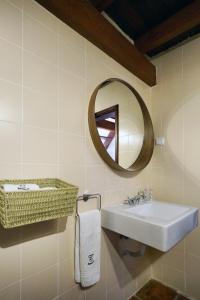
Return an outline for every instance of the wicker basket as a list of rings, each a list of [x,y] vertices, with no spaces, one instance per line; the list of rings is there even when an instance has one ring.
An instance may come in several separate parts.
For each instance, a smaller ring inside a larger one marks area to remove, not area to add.
[[[72,185],[58,179],[54,179],[50,178],[50,179],[9,180],[0,180],[0,186],[4,184],[17,184],[32,183],[37,184],[41,187],[56,187],[56,189],[48,190],[36,190],[9,192],[5,192],[2,187],[0,190],[0,222],[4,228],[10,228],[42,221],[54,219],[70,215],[72,214],[75,206],[78,191],[78,187]]]

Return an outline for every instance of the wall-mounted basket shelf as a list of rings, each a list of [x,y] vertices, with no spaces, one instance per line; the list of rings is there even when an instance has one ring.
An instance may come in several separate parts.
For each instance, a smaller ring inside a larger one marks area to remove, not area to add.
[[[49,220],[71,215],[73,212],[76,204],[76,200],[78,192],[78,187],[75,186],[58,179],[50,178],[46,179],[10,180],[0,180],[0,186],[7,184],[26,184],[31,183],[39,185],[40,188],[49,187],[56,187],[56,189],[38,190],[19,191],[11,192],[6,192],[0,187],[0,222],[4,228],[10,228],[33,223]]]

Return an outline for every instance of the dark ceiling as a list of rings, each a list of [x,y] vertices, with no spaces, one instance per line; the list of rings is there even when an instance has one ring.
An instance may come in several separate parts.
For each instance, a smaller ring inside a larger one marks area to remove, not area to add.
[[[153,56],[187,38],[200,32],[200,0],[105,0],[35,0],[40,4],[96,46],[150,86],[156,85],[156,68],[146,55]],[[128,41],[110,21],[106,16],[109,16],[118,26],[125,33],[134,41],[134,44]],[[106,15],[102,14],[103,11]]]
[[[104,6],[97,6],[103,1],[97,0],[91,0],[94,6],[100,11],[104,11],[131,39],[136,40],[153,28],[154,28],[181,10],[189,4],[190,4],[194,1],[188,0],[110,0],[104,1]],[[200,32],[200,27],[199,25],[187,31],[157,48],[153,49],[146,53],[150,56],[153,56],[171,47],[187,38],[192,35],[196,34]]]

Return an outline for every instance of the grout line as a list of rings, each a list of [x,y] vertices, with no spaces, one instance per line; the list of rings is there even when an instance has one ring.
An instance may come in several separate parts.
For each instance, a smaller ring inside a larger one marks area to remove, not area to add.
[[[84,146],[83,144],[84,150],[84,178],[83,182],[84,188],[83,194],[87,189],[88,191],[88,185],[87,187],[88,181],[87,175],[88,169],[86,168],[87,160],[87,142],[88,144],[87,137],[87,133],[86,135],[87,129],[87,121],[86,123],[87,117],[85,121],[86,110],[84,109],[83,114],[84,114]],[[87,55],[87,43],[85,38],[84,40],[84,70],[85,74],[84,75],[85,79],[84,84],[84,103],[86,103],[87,91]],[[107,298],[107,290],[106,292],[106,300]],[[84,107],[85,109],[86,105],[84,105]]]
[[[23,143],[24,139],[23,135],[23,131],[24,113],[24,95],[23,91],[24,75],[24,57],[23,52],[24,36],[24,11],[22,8],[22,25],[21,30],[22,38],[21,42],[22,46],[21,51],[21,120],[20,124],[21,128],[20,127],[21,133],[21,138],[20,147],[21,155],[20,159],[21,167],[21,175],[23,178],[23,168],[22,166],[24,157],[23,152]]]
[[[16,280],[18,281],[13,281],[13,282],[7,285],[2,288],[0,288],[0,293],[7,289],[8,289],[13,286],[19,283],[20,286],[20,280]],[[20,298],[21,300],[21,297]]]
[[[162,266],[163,264],[163,272],[164,270],[164,266],[171,270],[174,270],[179,273],[184,273],[184,269],[182,270],[178,269],[178,268],[167,265],[163,263]],[[158,279],[157,281],[159,281]],[[164,273],[163,274],[164,276]],[[162,281],[161,282],[162,284]]]
[[[57,68],[57,64],[52,62],[47,59],[46,59],[42,56],[41,56],[34,51],[30,50],[31,49],[24,48],[24,44],[22,48],[23,50],[23,52],[30,54],[35,57],[42,61],[43,62],[54,68]]]
[[[184,158],[183,165],[183,192],[182,190],[183,195],[182,195],[184,203],[185,195],[185,148],[184,150],[185,138],[184,132],[185,126],[185,115],[183,110],[183,142],[183,160]],[[184,254],[184,284],[185,292],[187,289],[186,272],[186,241],[184,238],[184,250],[183,248]],[[183,84],[183,74],[184,70],[183,63],[183,55],[184,49],[182,45],[181,50],[181,80]],[[185,101],[184,99],[183,101]]]
[[[60,72],[59,68],[60,64],[60,56],[59,52],[60,46],[60,41],[58,33],[57,34],[57,90],[56,88],[57,92],[57,165],[58,163],[57,172],[57,176],[60,177],[60,132],[61,134],[60,127],[60,92]]]
[[[21,87],[21,83],[17,83],[4,78],[1,78],[0,76],[0,82],[3,81],[5,83],[13,85],[17,87]]]
[[[20,249],[20,259],[19,257],[20,263],[20,273],[19,288],[20,296],[20,300],[22,299],[22,250],[23,252],[22,247],[23,247],[21,243],[19,247],[20,247],[19,251]],[[20,235],[22,235],[22,230],[21,228]]]
[[[60,60],[59,52],[60,46],[60,42],[58,33],[58,31],[56,35],[57,45],[56,49],[57,53],[57,86],[56,90],[57,94],[57,136],[57,168],[56,173],[57,171],[57,177],[60,178],[60,132],[59,134],[60,126],[60,70],[59,72]],[[60,234],[58,233],[59,231],[59,220],[57,220],[57,259],[58,263],[57,268],[57,297],[59,297],[60,285],[60,279],[61,281],[60,274]],[[58,29],[58,20],[57,22],[57,31]]]
[[[30,54],[37,58],[43,62],[54,68],[58,68],[57,63],[53,63],[39,55],[37,53],[26,48],[24,48],[24,45],[21,46],[7,39],[0,36],[0,40],[1,40],[9,44],[18,48],[19,49],[23,50],[23,52]],[[59,70],[69,75],[81,80],[84,80],[84,76],[79,75],[59,66]],[[74,48],[71,46],[69,46],[69,48]]]
[[[74,289],[75,289],[76,286],[74,286],[68,290],[63,292],[59,295],[58,295],[54,298],[52,299],[55,300],[56,300],[65,295],[66,295]]]
[[[144,300],[142,299],[138,296],[135,294],[133,295],[126,300],[132,300],[133,297],[139,300]]]
[[[192,254],[190,254],[190,253],[186,251],[186,254],[191,256],[197,259],[200,259],[200,256]]]
[[[74,73],[73,72],[61,67],[60,65],[58,69],[64,73],[66,74],[64,75],[69,75],[73,77],[82,81],[84,81],[84,79],[85,81],[84,76],[76,75],[78,74]]]
[[[131,300],[133,296],[134,297],[135,297],[139,300],[144,300],[139,297],[140,296],[135,295],[148,283],[151,279],[149,280],[145,283],[144,284],[143,286],[139,288],[138,280],[136,277],[136,288],[133,295],[127,299],[129,300],[130,299]]]
[[[56,163],[41,163],[35,162],[37,163],[29,162],[23,162],[23,166],[38,166],[38,167],[42,166],[55,167],[59,165]],[[9,165],[9,163],[5,163],[5,165]],[[18,165],[20,164],[16,164],[14,165]],[[1,162],[0,164],[2,165]],[[10,165],[12,165],[11,163]]]
[[[22,14],[21,33],[21,46],[22,44],[21,53],[21,114],[20,133],[21,134],[20,141],[20,164],[21,162],[20,168],[21,178],[23,178],[23,172],[24,174],[23,167],[23,161],[24,157],[23,148],[23,142],[24,138],[23,133],[24,109],[24,95],[23,91],[24,75],[24,57],[23,53],[24,35],[24,11],[22,7]],[[22,263],[23,245],[24,244],[20,243],[20,300],[22,300]],[[23,231],[22,227],[20,230],[20,239],[22,239],[22,229]]]
[[[36,129],[40,129],[44,131],[47,131],[52,133],[56,133],[57,131],[57,129],[55,129],[51,128],[53,129],[44,127],[30,125],[26,124],[23,124],[25,128]]]
[[[56,272],[57,278],[56,282],[57,284],[56,290],[57,296],[59,296],[60,282],[60,259],[59,244],[60,244],[59,241],[59,237],[60,237],[58,233],[57,234],[57,241],[56,239],[57,245],[57,268]],[[59,223],[57,220],[57,232],[59,228]]]
[[[62,133],[68,135],[79,137],[85,137],[84,135],[77,133],[69,132],[64,129],[59,130],[54,128],[49,128],[43,127],[32,125],[27,124],[23,124],[22,120],[18,122],[19,121],[12,121],[8,120],[0,119],[0,122],[2,122],[14,125],[21,125],[19,126],[23,125],[25,128],[38,129],[42,129],[40,130],[47,131],[53,133],[58,133],[56,132]]]
[[[84,49],[85,40],[86,39],[71,27],[65,23],[61,20],[59,18],[59,21],[63,22],[65,28],[65,26],[68,26],[66,27],[76,33],[79,40],[79,45],[75,44],[71,40],[66,38],[67,36],[68,38],[68,32],[66,33],[62,33],[62,27],[61,29],[58,23],[58,35],[63,39],[64,43],[68,46],[68,45],[73,48],[76,49],[77,49],[77,47],[82,50]]]
[[[45,27],[53,33],[56,33],[57,27],[57,25],[55,30],[53,29],[49,26],[42,22],[38,19],[34,17],[25,9],[25,14],[30,17],[35,21],[39,23],[41,25]],[[46,13],[46,14],[51,16],[53,20],[54,18],[56,23],[57,20],[57,17],[56,17],[49,11],[41,5],[38,3],[34,1],[36,6],[38,6],[39,9]]]
[[[38,272],[35,272],[30,275],[29,275],[25,277],[20,280],[22,282],[26,280],[36,276],[44,272],[57,266],[58,264],[59,263],[55,263],[53,264],[52,264],[47,267],[46,267]]]
[[[18,44],[14,42],[13,42],[10,40],[1,36],[0,35],[0,40],[7,43],[7,44],[11,44],[9,45],[14,46],[19,49],[23,49],[21,48],[23,47]]]
[[[5,1],[13,7],[20,11],[22,11],[23,7],[22,8],[17,6],[18,5],[15,5],[12,1],[8,0]]]
[[[24,16],[29,18],[33,20],[35,22],[39,24],[47,30],[51,32],[51,34],[52,34],[56,35],[57,33],[57,25],[55,30],[53,29],[49,26],[39,20],[34,17],[26,10],[24,10]],[[49,13],[47,14],[50,14],[49,11],[48,11],[41,6],[40,9],[41,7],[47,12]],[[55,19],[57,19],[56,16]],[[54,21],[57,22],[57,20]]]
[[[22,124],[21,120],[20,122],[7,120],[1,119],[0,118],[0,122],[3,123],[7,123],[11,125],[11,124],[14,125],[21,125]]]

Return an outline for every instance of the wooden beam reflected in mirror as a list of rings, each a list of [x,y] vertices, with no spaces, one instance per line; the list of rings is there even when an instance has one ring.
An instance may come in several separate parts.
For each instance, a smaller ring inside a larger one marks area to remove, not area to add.
[[[107,152],[116,163],[120,162],[119,161],[119,107],[120,106],[116,105],[115,106],[109,107],[103,110],[99,111],[95,113],[96,124],[100,139],[105,148]]]

